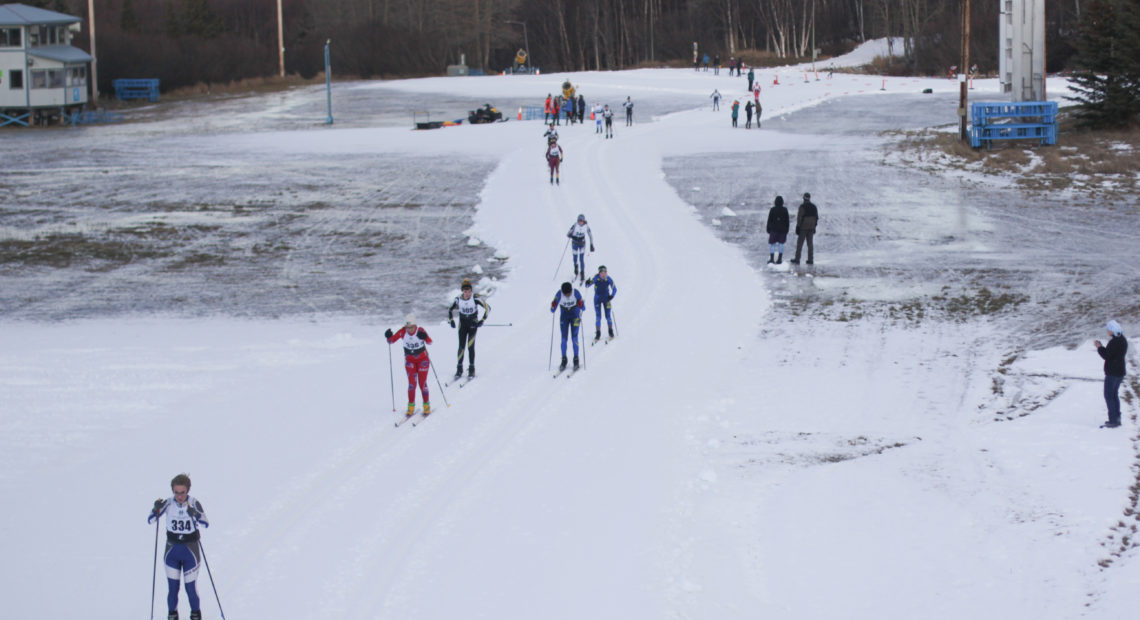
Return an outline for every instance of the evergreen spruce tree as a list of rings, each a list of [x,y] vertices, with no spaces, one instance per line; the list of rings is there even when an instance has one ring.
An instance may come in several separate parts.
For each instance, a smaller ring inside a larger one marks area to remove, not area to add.
[[[1138,0],[1091,0],[1084,8],[1077,43],[1077,63],[1079,67],[1072,79],[1075,96],[1069,98],[1079,103],[1076,115],[1080,124],[1093,127],[1125,126],[1140,113],[1140,100],[1135,78],[1129,78],[1129,71],[1134,72],[1138,61],[1134,55],[1129,57],[1128,52],[1138,44],[1135,39],[1140,35],[1135,29],[1135,25],[1129,26],[1126,20],[1134,15]]]

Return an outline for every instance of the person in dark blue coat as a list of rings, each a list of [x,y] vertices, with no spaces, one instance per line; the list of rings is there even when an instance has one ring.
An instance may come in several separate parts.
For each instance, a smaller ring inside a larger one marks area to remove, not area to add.
[[[613,339],[614,335],[611,301],[616,296],[617,288],[613,280],[608,276],[606,267],[602,264],[599,268],[598,274],[585,282],[587,288],[594,286],[594,295],[593,302],[595,313],[595,341],[600,340],[600,328],[601,316],[603,307],[607,323],[609,337]]]
[[[567,365],[567,341],[568,333],[572,333],[574,354],[573,361],[573,369],[577,370],[579,366],[579,345],[578,340],[580,324],[580,315],[585,306],[580,292],[572,287],[571,282],[564,282],[556,293],[551,305],[551,313],[560,310],[561,350],[562,355],[559,370],[564,370]]]
[[[1121,426],[1121,413],[1118,392],[1125,374],[1125,358],[1127,351],[1127,342],[1117,321],[1111,320],[1106,323],[1106,328],[1111,337],[1108,343],[1104,345],[1098,340],[1093,341],[1098,353],[1104,360],[1104,396],[1108,411],[1108,420],[1101,428],[1115,428]]]
[[[774,206],[770,208],[766,227],[766,231],[769,235],[770,255],[768,264],[781,264],[783,252],[790,226],[790,215],[784,203],[782,196],[776,196]]]

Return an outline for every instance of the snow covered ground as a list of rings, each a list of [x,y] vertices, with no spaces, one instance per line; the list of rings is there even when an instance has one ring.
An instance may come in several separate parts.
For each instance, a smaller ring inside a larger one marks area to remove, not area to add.
[[[680,69],[338,84],[333,101],[357,101],[333,127],[321,127],[323,89],[265,95],[265,108],[185,106],[189,116],[70,131],[13,134],[23,150],[2,182],[0,328],[0,533],[6,542],[0,581],[6,616],[17,618],[121,618],[146,614],[155,545],[144,512],[183,470],[214,521],[202,540],[228,618],[1133,618],[1137,604],[1140,446],[1136,380],[1125,381],[1125,426],[1102,431],[1101,364],[1090,344],[1111,315],[1129,328],[1136,318],[1135,201],[1110,208],[1019,197],[1013,190],[903,169],[889,161],[890,129],[954,123],[956,82],[887,79],[841,74],[813,76],[796,67],[762,72],[763,130],[731,129],[726,107],[711,113],[708,93],[744,98],[745,80]],[[547,183],[539,123],[518,122],[414,132],[366,109],[369,100],[441,100],[460,109],[476,101],[538,101],[565,79],[611,107],[632,96],[637,122],[605,141],[588,125],[563,129],[562,185]],[[588,216],[597,244],[588,266],[606,265],[617,286],[618,339],[584,349],[585,371],[552,380],[550,301],[571,265],[558,262],[566,230],[580,211]],[[411,310],[423,316],[440,380],[450,377],[456,336],[442,320],[461,277],[471,277],[492,305],[491,323],[479,332],[478,379],[461,389],[430,384],[436,414],[417,427],[392,427],[406,399],[400,356],[380,335]],[[806,190],[821,207],[816,266],[767,268],[763,221],[776,193],[795,207]],[[131,260],[105,250],[71,262],[31,254],[18,243],[77,231],[94,248],[126,248]],[[221,617],[206,575],[199,586],[207,618]],[[979,82],[976,97],[996,97],[996,83]],[[870,47],[836,64],[869,61]]]

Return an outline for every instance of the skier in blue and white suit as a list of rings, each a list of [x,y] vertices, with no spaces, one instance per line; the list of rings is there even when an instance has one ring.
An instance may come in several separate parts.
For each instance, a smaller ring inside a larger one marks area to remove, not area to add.
[[[561,363],[559,370],[564,370],[567,364],[567,340],[568,332],[572,332],[574,357],[573,358],[573,367],[575,371],[579,366],[579,345],[578,341],[580,322],[580,316],[585,306],[580,292],[572,287],[571,282],[564,282],[552,301],[551,308],[551,314],[560,309],[561,349]]]
[[[576,222],[571,226],[567,235],[571,240],[572,256],[574,264],[574,269],[575,279],[579,279],[584,284],[586,277],[586,269],[584,260],[587,236],[589,240],[589,248],[590,252],[594,251],[592,232],[585,218],[584,214],[579,214]]]
[[[168,593],[168,620],[178,620],[177,608],[180,577],[184,582],[191,609],[190,620],[201,619],[200,603],[195,584],[202,555],[199,541],[200,537],[199,526],[208,528],[209,522],[199,501],[188,495],[191,483],[187,474],[179,474],[171,480],[172,498],[156,500],[148,518],[148,523],[165,516],[167,539],[164,557],[169,588]]]
[[[611,301],[616,295],[617,289],[616,285],[612,279],[608,277],[606,268],[603,264],[599,269],[598,274],[585,282],[587,288],[594,286],[593,304],[595,312],[595,341],[600,340],[600,327],[601,317],[603,306],[608,328],[608,334],[610,338],[614,337]]]

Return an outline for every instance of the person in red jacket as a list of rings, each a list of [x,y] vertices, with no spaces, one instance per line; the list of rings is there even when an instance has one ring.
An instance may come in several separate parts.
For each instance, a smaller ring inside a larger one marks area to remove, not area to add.
[[[415,411],[415,398],[417,378],[422,397],[424,415],[429,415],[431,411],[427,379],[430,368],[430,361],[426,346],[433,343],[431,339],[423,328],[417,326],[414,315],[408,314],[405,326],[394,332],[390,329],[386,330],[384,334],[389,344],[399,341],[403,342],[408,380],[408,402],[407,415],[412,416]]]
[[[552,98],[550,93],[545,100],[544,109],[544,123],[551,123],[553,122],[551,118],[552,112]]]

